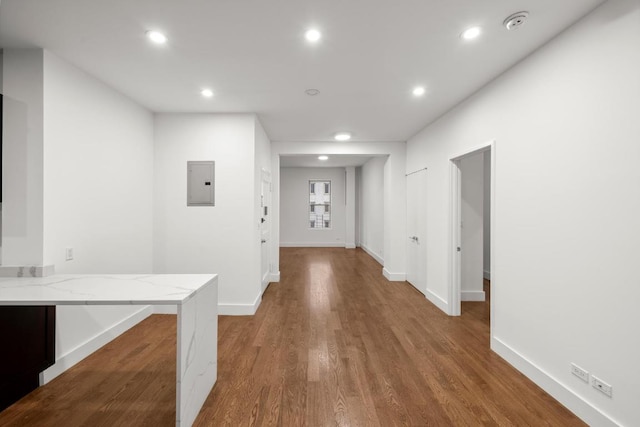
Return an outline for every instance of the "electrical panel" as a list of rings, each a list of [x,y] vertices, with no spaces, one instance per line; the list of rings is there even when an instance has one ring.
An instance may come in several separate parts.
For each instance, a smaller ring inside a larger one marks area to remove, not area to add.
[[[215,161],[187,161],[188,168],[187,187],[187,206],[215,206]]]

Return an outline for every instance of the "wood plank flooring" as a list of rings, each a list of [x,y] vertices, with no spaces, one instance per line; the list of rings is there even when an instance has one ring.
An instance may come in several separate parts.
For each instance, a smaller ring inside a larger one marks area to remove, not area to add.
[[[282,248],[281,253],[281,282],[269,285],[256,316],[220,317],[218,381],[194,425],[201,426],[522,426],[583,426],[581,421],[489,349],[489,303],[463,303],[463,315],[457,319],[445,316],[407,282],[388,282],[381,276],[381,266],[362,251],[333,248]],[[35,391],[0,414],[1,426],[169,426],[175,423],[175,316],[153,315],[44,387]]]

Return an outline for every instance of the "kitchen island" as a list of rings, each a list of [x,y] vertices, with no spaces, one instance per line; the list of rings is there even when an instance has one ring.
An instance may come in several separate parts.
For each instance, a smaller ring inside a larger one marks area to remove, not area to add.
[[[217,379],[217,275],[205,274],[98,275],[56,275],[45,277],[0,278],[0,306],[49,306],[72,305],[177,305],[176,406],[176,426],[191,426]]]

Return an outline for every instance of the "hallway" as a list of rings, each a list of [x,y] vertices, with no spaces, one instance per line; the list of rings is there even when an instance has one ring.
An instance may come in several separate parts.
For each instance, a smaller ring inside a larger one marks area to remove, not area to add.
[[[382,277],[380,265],[362,251],[333,248],[281,248],[281,283],[271,283],[255,317],[220,317],[218,380],[195,425],[374,426],[550,425],[555,426],[585,425],[489,349],[488,303],[464,303],[461,318],[448,317],[405,282],[388,282]],[[0,426],[64,425],[68,426],[173,425],[175,323],[173,315],[154,315],[51,382],[0,414]]]

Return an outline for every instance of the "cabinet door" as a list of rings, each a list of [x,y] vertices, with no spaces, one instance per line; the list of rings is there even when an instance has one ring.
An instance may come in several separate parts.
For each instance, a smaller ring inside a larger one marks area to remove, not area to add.
[[[23,306],[1,306],[0,311],[0,346],[3,350],[0,354],[0,410],[4,409],[39,386],[39,373],[55,363],[55,306]]]

